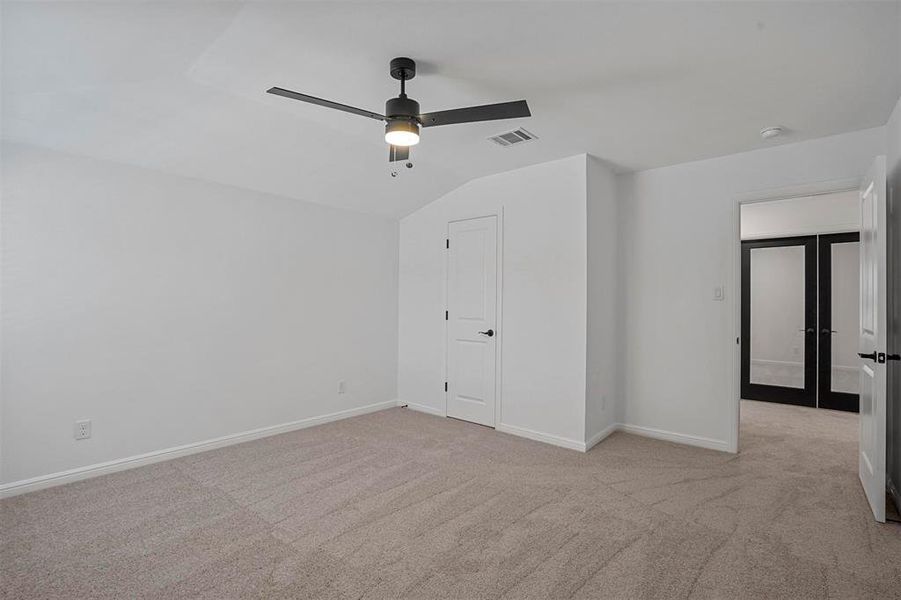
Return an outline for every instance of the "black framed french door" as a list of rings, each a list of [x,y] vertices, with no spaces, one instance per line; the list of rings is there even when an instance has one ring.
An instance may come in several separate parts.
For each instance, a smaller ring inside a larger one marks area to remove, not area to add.
[[[741,361],[742,367],[741,392],[743,398],[815,407],[817,400],[817,236],[790,237],[742,241],[741,248]]]
[[[818,406],[822,408],[859,412],[858,334],[859,318],[859,232],[819,235],[819,325]]]

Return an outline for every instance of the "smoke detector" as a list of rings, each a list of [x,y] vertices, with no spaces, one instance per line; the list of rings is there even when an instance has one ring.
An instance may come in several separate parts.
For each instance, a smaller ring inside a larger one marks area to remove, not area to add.
[[[760,135],[762,139],[767,140],[780,136],[784,133],[784,128],[779,126],[773,126],[769,127],[765,127],[760,131]]]

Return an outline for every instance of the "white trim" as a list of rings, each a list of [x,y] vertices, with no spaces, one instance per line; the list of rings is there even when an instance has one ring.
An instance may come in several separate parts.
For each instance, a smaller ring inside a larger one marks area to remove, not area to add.
[[[619,424],[617,429],[626,433],[671,442],[725,452],[729,452],[729,442],[725,441],[673,432],[647,427],[625,424]]]
[[[581,452],[586,452],[594,446],[616,431],[620,431],[630,434],[697,447],[725,452],[730,452],[728,442],[726,441],[684,434],[646,427],[619,423],[615,423],[596,434],[585,443],[512,425],[501,424],[495,429],[497,431]]]
[[[732,364],[731,381],[734,401],[729,404],[729,417],[731,424],[728,437],[728,451],[737,454],[739,450],[740,424],[741,376],[741,344],[739,344],[741,333],[741,200],[737,199],[733,204],[733,245],[732,267],[728,275],[730,287],[733,291],[731,301],[732,305],[733,327],[726,344],[731,348],[733,359]]]
[[[586,452],[586,443],[549,434],[539,432],[525,428],[501,423],[496,427],[496,431],[513,435],[565,448],[582,452]]]
[[[586,452],[605,439],[620,428],[618,423],[613,423],[587,440],[585,444],[585,450]]]
[[[798,361],[787,361],[781,360],[763,359],[757,358],[749,360],[753,364],[767,365],[784,366],[788,366],[801,367],[805,363]]]
[[[860,228],[858,223],[848,223],[824,229],[819,227],[801,228],[796,229],[789,232],[785,231],[774,231],[742,236],[742,240],[746,241],[771,238],[776,237],[790,237],[816,235],[827,235],[841,233],[848,233],[859,232]]]
[[[843,179],[775,188],[739,193],[735,197],[738,204],[745,204],[770,201],[830,194],[842,192],[859,190],[861,178],[847,178]]]
[[[0,485],[0,498],[5,498],[60,485],[143,466],[257,439],[306,428],[334,421],[396,407],[398,400],[391,400],[277,425],[265,427],[202,441],[73,469]]]
[[[445,412],[440,409],[420,404],[405,402],[401,400],[397,400],[397,405],[403,407],[419,412],[441,417],[446,417]]]

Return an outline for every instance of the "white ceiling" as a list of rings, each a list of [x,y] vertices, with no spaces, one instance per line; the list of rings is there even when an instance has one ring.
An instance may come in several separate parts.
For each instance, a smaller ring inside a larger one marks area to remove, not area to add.
[[[165,3],[2,3],[2,137],[55,149],[351,209],[394,216],[405,215],[471,178],[588,151],[624,170],[648,168],[753,149],[774,143],[761,141],[757,131],[768,125],[783,125],[791,131],[776,144],[883,125],[900,93],[898,2],[761,3],[608,2],[388,3],[181,2]],[[420,71],[407,90],[427,111],[526,98],[533,111],[531,119],[424,129],[421,144],[413,149],[415,168],[391,179],[380,122],[264,94],[273,84],[379,112],[398,89],[386,70],[390,58],[402,55],[417,59]],[[521,125],[541,138],[523,147],[500,148],[485,138]]]

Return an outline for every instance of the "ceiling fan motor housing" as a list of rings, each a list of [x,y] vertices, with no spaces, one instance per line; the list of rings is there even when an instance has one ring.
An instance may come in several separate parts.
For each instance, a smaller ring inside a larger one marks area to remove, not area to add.
[[[389,99],[386,103],[385,110],[385,114],[389,119],[396,118],[404,118],[417,120],[420,113],[420,106],[418,102],[404,95],[398,97]]]

